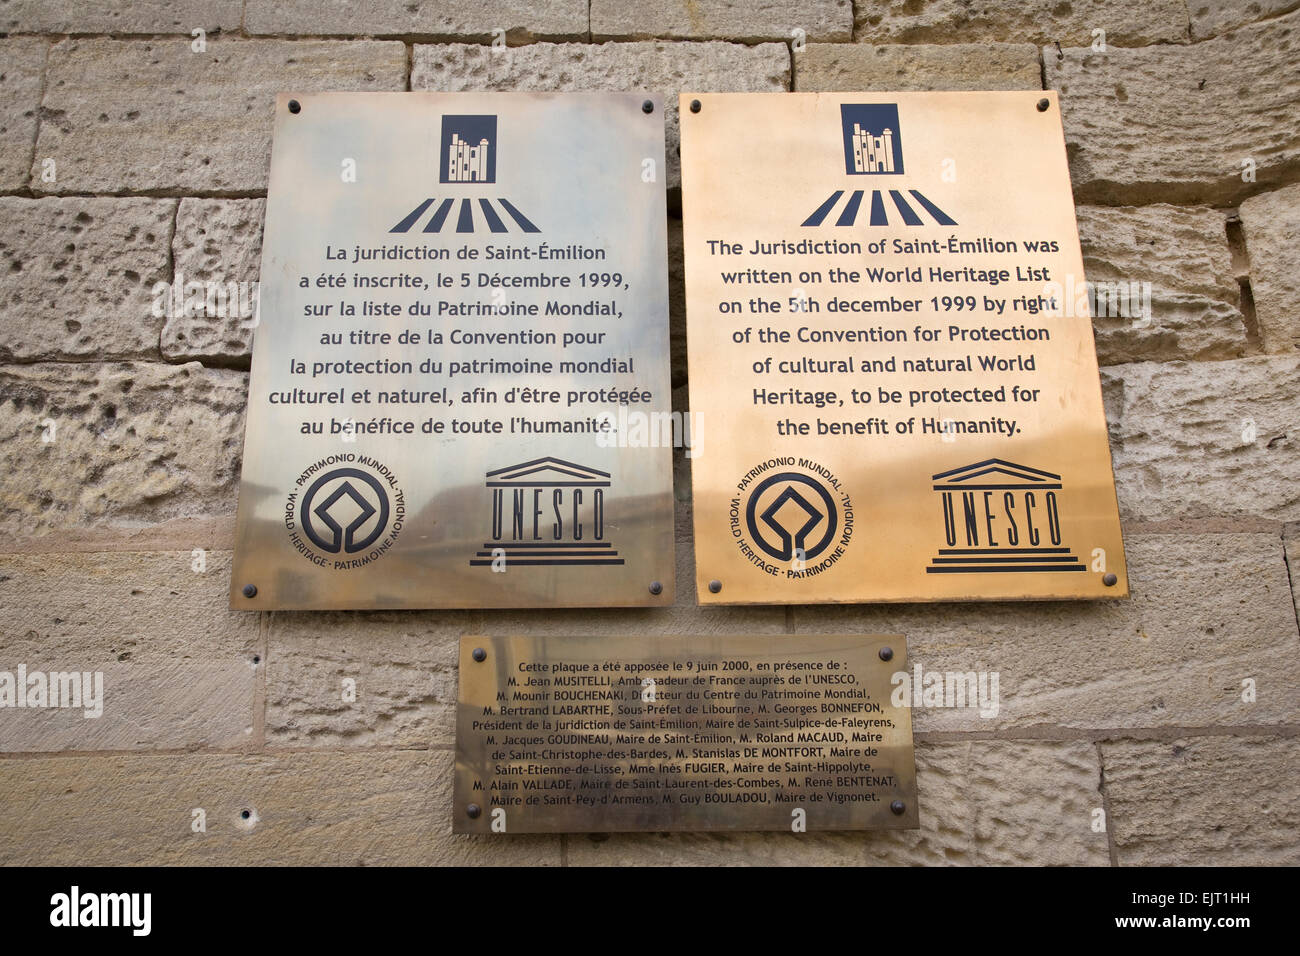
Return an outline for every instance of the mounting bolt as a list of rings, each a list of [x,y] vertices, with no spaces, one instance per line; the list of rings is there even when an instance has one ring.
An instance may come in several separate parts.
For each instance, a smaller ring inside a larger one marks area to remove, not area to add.
[[[289,113],[298,114],[301,110],[301,104],[295,99],[291,99],[288,104]]]
[[[649,585],[649,592],[653,595],[661,595],[663,588],[661,582],[655,581]]]
[[[472,650],[472,657],[475,662],[483,662],[486,658],[487,655],[485,649],[479,647]]]
[[[716,594],[720,592],[722,588],[722,584],[720,580],[711,580],[708,586],[709,591]]]
[[[693,99],[690,104],[690,111],[693,113],[699,113],[702,107],[701,101],[697,99]]]
[[[1037,101],[1037,110],[1040,112],[1046,112],[1050,106],[1050,99],[1044,98]]]
[[[890,805],[890,810],[896,815],[900,816],[905,812],[906,806],[902,800],[894,800]]]
[[[1113,573],[1106,573],[1103,577],[1103,584],[1108,587],[1116,585],[1118,580],[1117,575]]]
[[[647,114],[652,113],[654,109],[654,105],[652,100],[647,99],[643,102],[642,107],[643,112]]]
[[[893,649],[887,646],[886,647],[882,647],[878,653],[879,658],[883,661],[888,662],[893,658],[894,654]]]
[[[469,804],[466,809],[467,816],[471,819],[477,819],[481,813],[481,808],[476,804]]]
[[[256,596],[258,592],[258,590],[256,586],[252,584],[247,584],[242,589],[242,593],[244,597],[250,599]]]

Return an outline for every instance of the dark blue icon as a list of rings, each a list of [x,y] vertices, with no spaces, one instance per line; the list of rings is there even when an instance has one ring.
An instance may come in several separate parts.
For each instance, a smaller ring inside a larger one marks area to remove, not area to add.
[[[924,220],[900,190],[872,190],[867,222],[872,226],[890,226],[890,216],[884,198],[886,191],[895,209],[895,225],[900,220],[905,226],[921,226],[926,224]],[[834,222],[834,226],[847,227],[855,225],[861,217],[864,190],[853,190]],[[916,189],[910,189],[911,200],[927,213],[937,224],[946,226],[957,225],[956,221]],[[821,226],[845,194],[846,190],[835,190],[801,225],[807,227]]]
[[[440,160],[440,183],[495,183],[497,117],[493,115],[443,115]]]
[[[846,171],[849,175],[902,175],[904,168],[897,104],[842,104],[841,112]]]

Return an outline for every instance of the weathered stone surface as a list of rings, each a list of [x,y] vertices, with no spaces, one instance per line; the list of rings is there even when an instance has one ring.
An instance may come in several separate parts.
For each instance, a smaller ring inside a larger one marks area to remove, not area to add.
[[[14,675],[21,664],[28,672],[102,672],[102,716],[86,718],[84,709],[5,709],[0,724],[0,751],[179,749],[204,747],[235,749],[252,744],[259,647],[259,617],[227,610],[230,553],[185,551],[0,555],[0,605],[6,609],[0,625],[0,669]]]
[[[0,30],[8,32],[143,34],[164,33],[181,33],[186,35],[185,44],[191,42],[189,35],[195,28],[210,32],[237,30],[240,25],[242,0],[99,0],[93,4],[73,0],[6,0],[0,11]]]
[[[1250,358],[1223,362],[1138,363],[1102,369],[1102,381],[1107,403],[1111,444],[1120,510],[1125,518],[1152,520],[1220,515],[1288,520],[1300,519],[1300,435],[1297,431],[1295,395],[1300,394],[1300,356]]]
[[[0,196],[0,270],[6,278],[0,286],[0,361],[21,362],[66,359],[103,359],[158,358],[163,317],[154,315],[154,284],[170,281],[168,249],[176,207],[175,200],[92,198],[52,198],[36,200]]]
[[[1137,46],[1153,43],[1187,43],[1187,6],[1180,0],[1156,0],[1144,5],[1118,4],[1104,0],[1074,0],[1068,4],[1051,0],[1037,0],[973,4],[970,0],[866,0],[856,5],[856,40],[874,43],[939,43],[995,41],[1045,43],[1058,42],[1065,46],[1091,46],[1096,39],[1093,29],[1104,29],[1106,45]]]
[[[1295,8],[1298,0],[1188,0],[1187,7],[1191,20],[1191,31],[1193,39],[1200,40],[1228,31],[1240,26],[1262,20]]]
[[[1013,90],[1042,88],[1038,50],[1030,44],[982,43],[967,44],[904,46],[874,46],[862,44],[809,44],[805,51],[795,56],[794,89],[801,91],[901,90],[910,91],[950,90]]]
[[[1280,538],[1275,534],[1129,534],[1125,538],[1132,596],[1129,600],[1094,602],[995,603],[965,606],[863,605],[795,608],[794,621],[797,633],[901,633],[907,636],[911,674],[919,663],[923,688],[926,673],[998,673],[997,708],[913,707],[915,731],[988,731],[1009,728],[1057,727],[1105,729],[1174,726],[1289,724],[1300,718],[1300,700],[1286,690],[1300,683],[1300,664],[1293,651],[1299,641]],[[1261,687],[1258,702],[1247,705],[1240,699],[1240,679],[1255,675]]]
[[[1264,348],[1268,352],[1293,353],[1300,348],[1300,185],[1254,196],[1241,204],[1240,212],[1249,258],[1251,288]]]
[[[137,526],[184,516],[229,515],[235,513],[247,385],[246,373],[204,368],[195,363],[179,366],[142,363],[0,366],[0,467],[6,476],[0,503],[0,529],[11,535],[43,535],[102,525]]]
[[[745,46],[721,42],[686,43],[636,42],[589,45],[540,43],[496,52],[485,46],[453,45],[415,46],[410,87],[415,90],[463,91],[468,90],[610,91],[643,90],[664,95],[668,188],[680,186],[679,136],[677,93],[685,91],[783,91],[789,87],[789,54],[785,45],[773,43]]]
[[[1101,806],[1099,763],[1095,746],[1089,743],[986,741],[931,743],[922,741],[916,745],[921,828],[915,831],[815,832],[802,833],[615,834],[598,842],[584,837],[570,837],[568,844],[569,865],[907,865],[1107,864],[1106,834],[1091,831],[1091,811]]]
[[[412,613],[343,613],[275,614],[268,629],[267,706],[266,731],[268,746],[426,746],[431,743],[454,744],[457,694],[458,637],[473,630],[467,612],[420,612]],[[344,680],[354,681],[355,700],[345,700]]]
[[[1042,48],[1048,86],[1060,92],[1073,183],[1078,201],[1111,203],[1190,202],[1230,203],[1258,188],[1242,181],[1243,160],[1254,160],[1259,183],[1277,182],[1300,166],[1300,97],[1297,93],[1294,65],[1300,42],[1299,12],[1191,46],[1164,45],[1097,53],[1088,48]]]
[[[245,193],[266,189],[275,94],[284,91],[353,90],[400,90],[406,87],[406,53],[404,44],[394,41],[299,41],[220,39],[208,41],[206,54],[195,54],[185,42],[149,40],[69,39],[52,46],[32,188],[42,192],[110,192],[156,190]],[[58,183],[39,182],[39,159],[49,155],[57,160]]]
[[[0,759],[0,792],[5,794],[6,812],[0,816],[0,862],[9,865],[449,865],[488,864],[559,865],[560,838],[551,836],[474,837],[451,835],[451,752],[362,750],[343,753],[120,755]],[[205,812],[206,832],[194,832],[195,809]]]
[[[1285,553],[1292,590],[1292,594],[1298,620],[1300,620],[1300,527],[1292,526],[1284,538]]]
[[[172,245],[174,268],[173,282],[182,290],[189,282],[250,283],[248,296],[241,293],[240,304],[257,301],[251,294],[259,280],[265,199],[221,200],[185,199],[180,202]],[[247,366],[250,358],[255,310],[246,318],[228,308],[226,317],[209,315],[205,308],[190,316],[181,312],[168,317],[161,333],[162,354],[170,361],[199,360],[203,362]]]
[[[495,30],[504,30],[509,42],[524,42],[535,38],[556,39],[584,39],[588,29],[588,5],[586,0],[548,0],[544,4],[522,0],[470,0],[450,4],[439,0],[370,0],[360,11],[352,0],[247,0],[245,19],[248,32],[254,34],[279,34],[396,36],[434,38],[470,38],[488,42]]]
[[[1126,308],[1113,308],[1111,316],[1093,312],[1098,356],[1102,365],[1138,361],[1233,359],[1247,353],[1246,329],[1221,212],[1207,208],[1162,205],[1142,207],[1078,206],[1077,215],[1087,280],[1098,289],[1098,304],[1117,302],[1101,292],[1131,290],[1133,283],[1150,283],[1150,315],[1145,317],[1139,303],[1129,299]]]
[[[1105,786],[1109,807],[1109,822],[1119,865],[1223,866],[1242,865],[1300,865],[1300,844],[1295,837],[1300,824],[1300,739],[1205,736],[1169,742],[1107,742],[1102,745]]]
[[[795,30],[802,30],[805,40],[848,41],[853,37],[853,10],[850,0],[817,0],[796,4],[783,0],[671,0],[651,5],[634,0],[591,0],[591,32],[594,39],[682,38],[687,39],[716,38],[751,42],[762,40],[791,41]]]
[[[41,92],[41,82],[48,46],[46,41],[34,38],[0,39],[0,190],[22,189],[27,184],[35,141]]]

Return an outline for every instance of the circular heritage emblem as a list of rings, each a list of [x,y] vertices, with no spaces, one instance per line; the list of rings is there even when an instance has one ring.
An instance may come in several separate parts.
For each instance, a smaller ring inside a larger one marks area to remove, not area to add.
[[[299,553],[318,566],[344,570],[362,567],[379,558],[391,548],[402,528],[405,515],[404,495],[388,467],[368,456],[348,453],[330,456],[315,463],[301,473],[286,501],[284,519],[291,540]]]
[[[798,578],[819,574],[841,558],[852,536],[854,518],[851,500],[832,471],[805,458],[772,458],[750,470],[737,485],[738,496],[732,499],[730,529],[739,549],[750,562],[771,575]]]

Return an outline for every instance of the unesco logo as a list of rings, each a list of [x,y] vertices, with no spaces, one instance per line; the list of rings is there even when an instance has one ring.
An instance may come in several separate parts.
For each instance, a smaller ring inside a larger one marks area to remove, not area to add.
[[[612,483],[611,473],[549,455],[486,472],[485,485],[490,502],[490,538],[469,561],[469,565],[504,572],[508,566],[597,566],[624,565],[624,560],[608,538],[605,514],[606,499]]]
[[[300,474],[286,502],[284,520],[291,541],[302,556],[318,566],[342,570],[364,567],[388,552],[401,531],[405,516],[404,495],[388,467],[366,455],[340,454],[317,461]]]
[[[1085,572],[1087,568],[1064,542],[1060,499],[1063,494],[1062,475],[993,457],[933,475],[931,479],[941,507],[945,548],[941,546],[925,571],[932,574]]]
[[[795,579],[810,577],[826,571],[843,556],[854,531],[853,503],[834,473],[814,461],[793,457],[772,458],[750,470],[737,485],[737,492],[730,505],[730,530],[737,547],[749,562],[769,575]]]
[[[421,233],[441,233],[445,227],[458,234],[471,234],[484,228],[490,233],[501,234],[510,232],[512,228],[526,234],[541,233],[540,229],[509,199],[496,195],[465,196],[462,188],[497,184],[497,137],[498,117],[494,115],[442,115],[440,147],[436,160],[439,171],[439,184],[454,194],[426,198],[390,229],[390,233],[407,234],[422,222]]]

